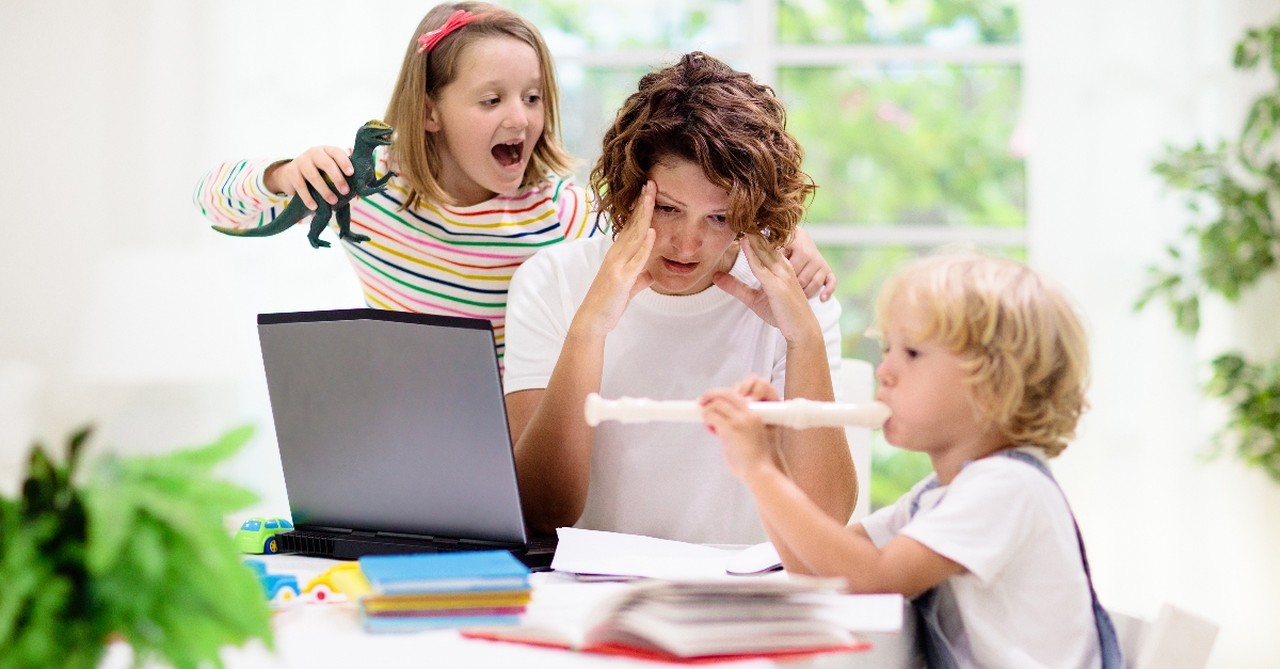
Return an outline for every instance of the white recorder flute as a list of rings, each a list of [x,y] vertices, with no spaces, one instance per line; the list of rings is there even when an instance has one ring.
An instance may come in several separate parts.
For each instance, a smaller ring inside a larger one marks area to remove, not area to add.
[[[825,402],[803,399],[794,399],[785,401],[751,402],[747,406],[768,424],[800,429],[812,427],[837,427],[854,426],[875,429],[881,428],[892,412],[886,405],[878,401],[860,405],[834,402]],[[696,401],[665,400],[625,397],[611,400],[602,398],[595,392],[586,397],[585,415],[588,425],[595,426],[604,421],[618,421],[623,423],[666,422],[703,422],[702,410]]]

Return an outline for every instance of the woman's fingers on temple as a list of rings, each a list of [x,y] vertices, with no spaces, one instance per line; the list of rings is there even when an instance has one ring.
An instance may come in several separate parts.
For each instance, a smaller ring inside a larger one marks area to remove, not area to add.
[[[653,211],[656,199],[656,184],[652,181],[647,181],[640,194],[633,209],[625,232],[630,230],[633,237],[639,237],[642,231],[650,230]]]
[[[747,241],[746,248],[748,259],[754,265],[753,269],[758,268],[764,272],[779,274],[783,268],[787,274],[796,275],[790,263],[782,253],[768,244],[764,238],[758,235],[747,235],[745,239]]]

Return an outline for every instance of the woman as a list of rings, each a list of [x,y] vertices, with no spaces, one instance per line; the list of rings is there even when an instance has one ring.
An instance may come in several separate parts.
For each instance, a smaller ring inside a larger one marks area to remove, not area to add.
[[[808,299],[782,250],[794,234],[814,185],[801,169],[802,150],[785,129],[785,110],[771,90],[708,55],[694,52],[676,64],[645,76],[613,122],[591,180],[598,210],[612,221],[613,235],[559,245],[537,253],[515,274],[509,299],[506,393],[523,499],[531,528],[545,532],[571,525],[705,543],[755,543],[766,537],[748,492],[724,466],[716,439],[697,424],[585,425],[582,409],[587,393],[693,400],[708,388],[730,384],[753,373],[770,380],[784,397],[832,401],[831,367],[839,361],[839,304]],[[777,446],[778,463],[824,511],[842,522],[850,516],[857,484],[842,429],[791,430]]]

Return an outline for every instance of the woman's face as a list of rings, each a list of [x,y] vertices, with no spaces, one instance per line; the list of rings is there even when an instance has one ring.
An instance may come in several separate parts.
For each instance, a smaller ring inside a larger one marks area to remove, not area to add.
[[[656,200],[651,225],[656,234],[654,247],[647,268],[654,280],[652,287],[656,292],[673,295],[690,295],[703,291],[713,284],[712,278],[717,271],[729,271],[737,255],[736,233],[727,224],[728,192],[708,180],[698,165],[685,159],[667,156],[656,162],[648,175],[657,185]]]

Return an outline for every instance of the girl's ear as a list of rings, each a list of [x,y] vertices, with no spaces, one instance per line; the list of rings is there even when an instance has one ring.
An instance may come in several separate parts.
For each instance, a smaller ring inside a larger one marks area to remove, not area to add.
[[[442,129],[442,125],[440,121],[440,115],[438,110],[431,100],[427,97],[424,108],[424,129],[428,132],[438,132]]]

